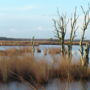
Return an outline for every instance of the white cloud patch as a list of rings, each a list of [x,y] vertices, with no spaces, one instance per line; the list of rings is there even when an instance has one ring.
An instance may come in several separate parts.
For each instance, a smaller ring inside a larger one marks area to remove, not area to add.
[[[10,28],[10,31],[15,31],[15,29],[14,28]]]
[[[9,32],[14,33],[18,32],[17,31],[15,28],[11,28],[10,27]]]
[[[39,25],[36,29],[40,31],[44,30],[44,27],[40,26]]]
[[[33,5],[25,5],[27,6],[15,7],[6,7],[0,8],[0,11],[13,11],[11,10],[16,11],[22,11],[31,10],[36,7],[32,6]]]
[[[18,10],[31,10],[35,7],[30,5],[28,6],[18,7],[14,9]]]

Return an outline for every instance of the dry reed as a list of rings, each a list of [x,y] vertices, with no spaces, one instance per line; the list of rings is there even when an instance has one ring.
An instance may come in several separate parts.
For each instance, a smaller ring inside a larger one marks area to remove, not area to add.
[[[24,52],[24,51],[20,49],[19,48],[21,54],[21,52],[25,53],[20,57],[18,57],[18,53],[19,51],[17,50],[14,51],[17,52],[17,54],[13,53],[14,52],[10,49],[11,50],[5,50],[8,52],[8,56],[6,56],[6,54],[2,57],[0,59],[0,81],[3,82],[7,82],[16,80],[17,81],[21,81],[25,80],[29,82],[34,85],[38,83],[39,84],[44,84],[48,82],[48,80],[55,78],[60,78],[62,80],[67,80],[69,76],[70,81],[71,80],[81,80],[79,79],[86,80],[90,80],[90,70],[89,66],[88,68],[84,70],[83,68],[82,70],[82,66],[78,63],[72,64],[74,63],[69,64],[69,60],[65,57],[61,57],[60,60],[60,61],[55,60],[55,62],[51,64],[51,65],[46,62],[43,56],[42,58],[44,59],[38,60],[36,60],[36,59],[32,54],[28,55],[25,54],[29,52],[28,50]]]

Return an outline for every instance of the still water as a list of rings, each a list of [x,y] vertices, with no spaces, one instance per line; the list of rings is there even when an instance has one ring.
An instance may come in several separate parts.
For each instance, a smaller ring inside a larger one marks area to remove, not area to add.
[[[37,89],[34,89],[29,83],[25,82],[24,83],[14,82],[6,84],[4,84],[0,83],[0,90],[90,90],[90,82],[80,81],[74,82],[68,83],[70,82],[63,82],[58,79],[55,79],[50,81],[49,80],[48,84]],[[54,48],[58,48],[61,46],[57,45],[39,45],[41,46],[36,46],[36,48],[40,48],[42,51],[41,53],[35,53],[35,57],[36,56],[40,58],[43,54],[43,51],[45,48],[56,47]],[[73,52],[73,58],[74,56],[74,55],[78,57],[79,57],[79,51],[80,47],[79,46],[75,46],[74,44],[73,49],[72,54]],[[0,46],[0,50],[6,50],[12,48],[21,48],[25,46]],[[47,62],[50,62],[52,58],[52,57],[49,56],[51,55],[46,55],[48,56],[45,56],[46,59],[47,57],[49,61]],[[89,56],[90,58],[90,53]]]
[[[0,84],[0,90],[90,90],[90,82],[86,82],[82,81],[67,83],[69,82],[62,82],[58,79],[56,79],[51,81],[47,84],[48,85],[43,86],[40,88],[35,89],[35,88],[30,85],[30,84],[26,82],[22,83],[14,82],[6,84]]]
[[[42,58],[43,56],[45,60],[49,62],[47,63],[52,63],[52,58],[57,58],[57,60],[60,56],[61,55],[56,55],[52,57],[50,54],[47,54],[45,57],[44,52],[44,50],[50,48],[60,48],[62,46],[56,45],[38,45],[40,46],[35,46],[35,48],[40,48],[41,49],[41,53],[34,52],[36,53],[34,54],[36,57],[37,58],[38,56],[39,60],[44,59]],[[80,55],[79,51],[80,47],[77,45],[73,45],[73,52],[72,50],[73,57],[75,60],[76,61],[79,59]],[[32,47],[30,46],[0,46],[0,50],[5,50],[13,48],[17,48],[17,49],[25,47]],[[66,48],[68,47],[66,46],[65,46]]]

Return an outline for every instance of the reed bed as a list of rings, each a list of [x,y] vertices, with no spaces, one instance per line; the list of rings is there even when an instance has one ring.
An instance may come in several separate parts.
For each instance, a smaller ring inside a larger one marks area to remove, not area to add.
[[[53,55],[54,54],[60,54],[61,53],[61,49],[59,48],[48,48],[48,53]]]
[[[23,47],[21,48],[14,48],[8,49],[4,51],[5,50],[0,50],[0,56],[12,56],[15,55],[13,56],[17,55],[21,55],[27,53],[32,53],[32,47]]]
[[[32,53],[28,55],[27,56],[28,51],[30,53],[28,48],[26,48],[26,51],[24,51],[21,49],[15,49],[15,51],[11,50],[13,49],[3,51],[8,53],[8,57],[7,54],[4,54],[2,58],[2,56],[0,56],[0,81],[3,82],[20,81],[20,82],[23,81],[27,81],[34,85],[39,84],[45,84],[50,80],[54,78],[59,78],[61,80],[82,80],[80,79],[85,80],[90,80],[90,69],[89,67],[84,69],[81,68],[85,68],[81,66],[79,62],[78,62],[74,64],[75,63],[70,63],[67,57],[62,57],[62,55],[59,59],[61,60],[58,60],[54,58],[54,63],[48,64],[47,60],[42,56],[42,59],[38,58],[41,60],[36,60],[37,58]],[[20,56],[22,57],[17,57],[21,54],[19,53],[23,53],[24,54]],[[12,52],[17,52],[17,54],[16,54]],[[52,55],[53,57],[53,54]],[[53,62],[53,59],[52,60]]]
[[[18,40],[0,40],[0,46],[32,46],[32,41],[30,40],[20,40],[22,41]],[[42,45],[60,45],[60,43],[56,40],[51,40],[47,39],[49,40],[40,40],[42,41],[38,40],[35,40],[34,43],[35,46]],[[72,44],[75,45],[79,45],[79,41],[73,41]],[[70,41],[68,40],[66,40],[64,44],[68,45],[69,43],[70,45]],[[84,41],[83,44],[85,45],[87,41]],[[90,41],[88,41],[89,42],[90,44]]]

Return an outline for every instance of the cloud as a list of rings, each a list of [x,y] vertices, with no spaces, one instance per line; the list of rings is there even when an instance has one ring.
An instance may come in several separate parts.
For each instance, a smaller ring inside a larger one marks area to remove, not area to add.
[[[32,6],[33,5],[25,5],[27,6],[15,7],[6,7],[0,8],[0,11],[24,11],[31,10],[36,7]]]
[[[41,26],[39,26],[35,29],[42,31],[40,30],[44,30],[45,29]]]
[[[18,7],[14,9],[16,10],[30,10],[34,8],[35,7],[30,5],[28,6]]]
[[[9,31],[16,31],[15,28],[10,28]]]

